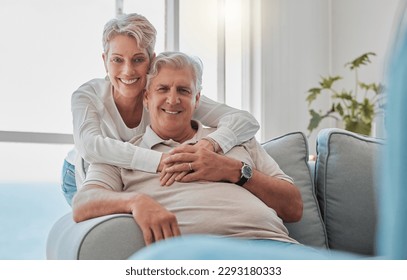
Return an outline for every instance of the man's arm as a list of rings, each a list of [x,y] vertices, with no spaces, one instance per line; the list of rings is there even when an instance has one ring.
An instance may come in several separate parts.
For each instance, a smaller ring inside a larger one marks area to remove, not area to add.
[[[156,241],[180,235],[180,232],[176,218],[174,214],[168,211],[156,201],[146,195],[132,192],[119,192],[107,189],[97,185],[86,185],[78,191],[74,197],[72,206],[73,210],[73,217],[76,222],[79,222],[104,215],[120,213],[128,213],[132,214],[135,220],[142,230],[146,246]]]
[[[272,176],[266,174],[254,168],[253,169],[253,173],[251,178],[242,186],[235,185],[238,187],[244,187],[261,200],[268,206],[276,211],[279,217],[285,222],[295,222],[301,220],[303,208],[302,198],[299,189],[293,184],[285,180]],[[241,175],[242,162],[238,160],[224,156],[220,156],[219,161],[217,161],[217,165],[223,168],[217,168],[223,175],[222,181],[228,181],[236,184],[240,179]]]
[[[299,189],[293,184],[284,180],[265,174],[253,168],[253,176],[242,186],[252,193],[265,203],[265,204],[274,209],[284,222],[296,222],[300,220],[302,216],[303,206],[302,198]],[[234,165],[235,166],[235,174],[230,178],[231,182],[238,182],[240,179],[240,170],[242,166],[241,162],[235,161]]]

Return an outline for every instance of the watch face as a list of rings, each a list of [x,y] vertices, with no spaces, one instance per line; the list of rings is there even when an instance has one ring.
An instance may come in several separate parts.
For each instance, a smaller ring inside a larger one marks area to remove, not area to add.
[[[251,178],[252,174],[252,168],[248,165],[244,165],[242,169],[242,174],[244,177],[248,179]]]

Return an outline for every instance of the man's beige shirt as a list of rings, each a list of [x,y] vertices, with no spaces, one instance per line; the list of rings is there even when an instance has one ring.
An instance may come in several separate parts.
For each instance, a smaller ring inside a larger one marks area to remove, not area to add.
[[[288,232],[282,221],[277,215],[274,209],[270,208],[254,195],[244,188],[232,183],[200,181],[189,183],[175,183],[169,187],[160,186],[159,173],[150,173],[126,169],[104,164],[92,164],[88,171],[84,185],[95,184],[119,192],[134,192],[143,193],[153,198],[168,210],[176,215],[182,234],[208,234],[226,237],[253,239],[271,239],[288,242],[299,243],[288,236]],[[256,140],[252,139],[239,146],[233,148],[225,155],[248,163],[254,168],[266,174],[292,182],[292,179],[283,172],[278,165],[267,153]],[[180,144],[172,140],[163,140],[148,126],[146,132],[143,136],[130,140],[134,145],[162,152],[167,152]],[[194,137],[183,144],[195,143],[210,133],[213,129],[204,127],[198,122],[198,130]]]

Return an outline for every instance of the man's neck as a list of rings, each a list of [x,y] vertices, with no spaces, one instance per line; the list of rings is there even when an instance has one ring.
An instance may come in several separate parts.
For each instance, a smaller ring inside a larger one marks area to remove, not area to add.
[[[179,143],[183,143],[189,140],[194,137],[199,127],[197,122],[193,120],[191,120],[191,127],[185,131],[182,132],[176,135],[161,135],[154,130],[154,128],[151,129],[162,139],[165,140],[170,140],[170,139]]]

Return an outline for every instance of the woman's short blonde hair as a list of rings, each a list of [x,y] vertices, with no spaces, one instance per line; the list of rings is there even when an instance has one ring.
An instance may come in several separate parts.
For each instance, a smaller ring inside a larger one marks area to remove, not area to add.
[[[156,39],[156,30],[152,24],[143,16],[135,13],[131,14],[127,14],[121,15],[116,18],[112,19],[105,24],[103,32],[103,44],[104,52],[107,54],[109,50],[109,43],[111,39],[118,35],[126,35],[132,37],[137,41],[138,47],[142,49],[146,49],[151,60],[154,54],[154,50]]]

